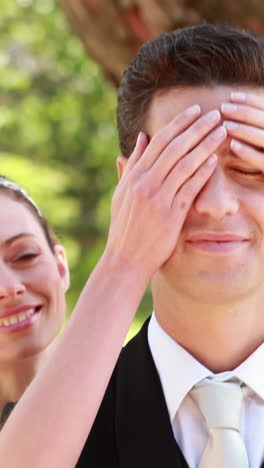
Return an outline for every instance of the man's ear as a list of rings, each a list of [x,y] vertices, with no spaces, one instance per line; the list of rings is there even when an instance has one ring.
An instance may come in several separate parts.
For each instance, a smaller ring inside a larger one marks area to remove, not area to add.
[[[65,293],[68,289],[70,284],[70,277],[66,254],[64,247],[58,244],[54,246],[55,256],[57,263],[58,268],[63,284],[64,291]]]
[[[124,172],[124,170],[127,164],[128,160],[129,159],[122,155],[121,155],[117,157],[116,163],[118,174],[118,179],[120,180]]]

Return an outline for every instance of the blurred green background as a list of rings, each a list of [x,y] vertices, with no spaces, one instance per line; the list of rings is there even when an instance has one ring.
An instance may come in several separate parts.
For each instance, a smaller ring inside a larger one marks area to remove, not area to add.
[[[87,57],[80,42],[72,33],[58,5],[52,0],[1,0],[0,39],[0,139],[1,173],[23,185],[39,205],[67,250],[71,273],[71,288],[68,294],[68,314],[72,310],[80,292],[103,250],[107,237],[111,197],[117,180],[115,160],[119,152],[115,119],[116,91],[107,84],[96,63]],[[129,338],[138,330],[143,320],[152,310],[150,292],[147,291],[129,333]]]

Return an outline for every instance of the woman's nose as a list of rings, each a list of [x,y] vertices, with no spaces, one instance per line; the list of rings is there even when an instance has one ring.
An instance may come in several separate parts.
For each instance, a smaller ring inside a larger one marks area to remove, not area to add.
[[[16,272],[11,271],[7,271],[10,269],[6,268],[6,267],[0,266],[0,300],[2,300],[10,298],[14,298],[18,296],[23,294],[25,291],[25,287],[16,273]]]

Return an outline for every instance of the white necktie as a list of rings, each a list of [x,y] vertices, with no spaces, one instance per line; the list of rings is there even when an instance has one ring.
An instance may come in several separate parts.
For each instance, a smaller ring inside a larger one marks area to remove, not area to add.
[[[242,398],[242,392],[239,382],[219,382],[209,379],[205,379],[197,384],[191,392],[191,396],[196,402],[205,418],[208,427],[209,437],[208,443],[200,461],[199,468],[249,468],[248,459],[245,446],[240,433],[240,418]]]

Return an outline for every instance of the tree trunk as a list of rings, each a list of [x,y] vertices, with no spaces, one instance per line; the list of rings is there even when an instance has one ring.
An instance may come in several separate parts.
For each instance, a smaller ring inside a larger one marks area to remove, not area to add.
[[[264,33],[264,0],[210,0],[69,0],[59,0],[74,31],[81,39],[89,55],[93,57],[101,66],[103,72],[107,79],[117,86],[128,63],[133,57],[142,43],[153,38],[162,32],[179,28],[184,26],[198,24],[204,22],[227,24],[247,28],[258,33]]]

